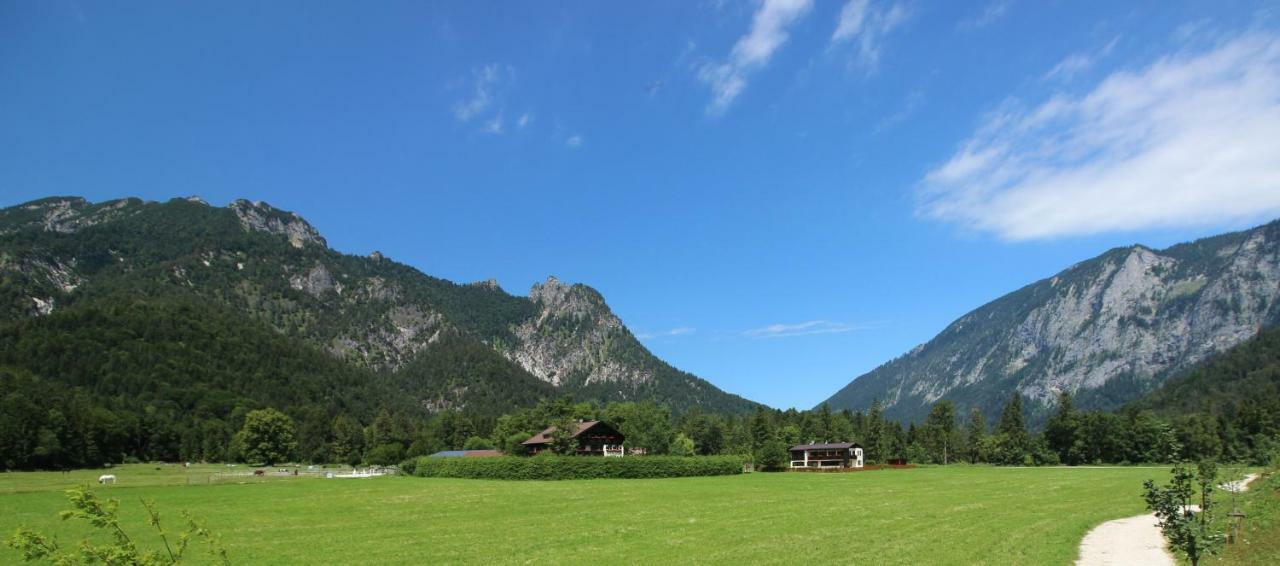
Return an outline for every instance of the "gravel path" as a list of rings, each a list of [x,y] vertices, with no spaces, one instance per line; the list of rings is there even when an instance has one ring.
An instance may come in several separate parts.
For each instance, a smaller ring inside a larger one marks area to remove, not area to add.
[[[1106,522],[1092,529],[1082,541],[1076,566],[1175,566],[1176,562],[1168,551],[1154,513]],[[1222,489],[1230,491],[1247,491],[1248,483],[1256,479],[1257,474],[1250,474],[1242,480],[1222,485]]]

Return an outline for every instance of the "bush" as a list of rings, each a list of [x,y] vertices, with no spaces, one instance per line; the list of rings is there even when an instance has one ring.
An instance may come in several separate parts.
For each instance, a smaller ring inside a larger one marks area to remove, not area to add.
[[[409,475],[414,475],[418,458],[409,458],[400,463],[399,467],[404,474]]]
[[[182,564],[193,543],[206,545],[209,562],[227,565],[232,564],[218,538],[188,513],[182,513],[187,527],[177,535],[177,544],[170,546],[170,535],[175,533],[162,527],[160,515],[154,502],[143,500],[142,505],[147,514],[148,523],[155,531],[166,552],[162,554],[156,549],[142,550],[131,536],[121,526],[118,517],[119,499],[100,500],[88,487],[77,487],[65,492],[74,507],[59,514],[62,519],[82,519],[101,531],[100,535],[87,538],[72,548],[64,549],[55,537],[49,537],[23,527],[4,542],[20,552],[26,562],[42,561],[57,564],[88,564],[101,562],[107,564],[154,565]]]
[[[400,443],[388,443],[376,447],[370,450],[366,457],[367,462],[373,465],[386,466],[398,463],[405,458],[405,449]]]
[[[614,458],[567,456],[543,456],[537,457],[449,458],[420,457],[412,465],[413,475],[424,477],[440,477],[505,480],[554,480],[622,478],[626,479],[684,477],[741,474],[744,458],[736,456],[673,457],[669,456],[651,456]]]

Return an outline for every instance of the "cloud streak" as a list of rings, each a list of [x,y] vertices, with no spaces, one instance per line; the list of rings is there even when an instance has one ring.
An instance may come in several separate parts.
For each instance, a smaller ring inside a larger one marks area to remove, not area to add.
[[[953,223],[1013,241],[1043,239],[1162,227],[1203,226],[1280,216],[1280,113],[1280,40],[1271,35],[1252,34],[1199,51],[1174,53],[1138,70],[1114,72],[1087,91],[1076,94],[1059,93],[1032,107],[1013,100],[991,114],[945,163],[925,174],[918,189],[918,212],[925,217]]]
[[[830,40],[830,45],[834,50],[850,43],[854,45],[854,63],[870,73],[878,68],[884,39],[887,35],[907,21],[911,15],[902,4],[896,4],[886,7],[874,5],[870,0],[850,0],[842,9],[835,29]]]
[[[964,31],[977,30],[988,26],[1004,18],[1015,2],[1012,0],[992,0],[986,4],[982,12],[974,18],[963,20],[957,24],[957,29]]]
[[[698,71],[698,78],[711,89],[712,99],[707,108],[708,113],[714,115],[723,114],[746,87],[748,76],[767,65],[774,52],[789,40],[788,28],[808,12],[812,6],[812,0],[764,0],[754,14],[751,29],[736,42],[725,62],[704,64]]]
[[[843,333],[868,328],[847,323],[822,320],[812,320],[804,322],[792,324],[779,323],[745,331],[742,335],[749,338],[776,338],[838,333]]]
[[[1091,68],[1098,60],[1109,56],[1120,39],[1116,38],[1096,53],[1078,53],[1070,55],[1065,58],[1048,71],[1042,79],[1046,81],[1059,80],[1064,82],[1069,81],[1079,74]]]
[[[504,84],[514,80],[515,70],[510,66],[491,64],[479,68],[473,71],[471,94],[467,98],[455,104],[453,111],[455,118],[461,122],[466,122],[486,114],[494,104],[497,97]]]
[[[636,339],[646,340],[658,338],[680,336],[694,333],[697,329],[690,327],[679,327],[668,330],[636,334]]]

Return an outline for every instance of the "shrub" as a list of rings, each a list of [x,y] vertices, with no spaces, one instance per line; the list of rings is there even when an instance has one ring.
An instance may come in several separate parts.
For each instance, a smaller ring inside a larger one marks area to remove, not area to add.
[[[409,475],[415,475],[416,465],[418,458],[409,458],[400,463],[399,467],[404,474]]]
[[[373,465],[386,466],[398,463],[405,458],[405,449],[400,443],[386,443],[378,446],[370,450],[366,457],[367,462]]]
[[[1212,520],[1215,506],[1212,493],[1216,482],[1217,471],[1216,464],[1206,461],[1199,464],[1196,474],[1181,465],[1173,467],[1171,481],[1167,487],[1158,487],[1152,479],[1144,483],[1145,499],[1148,507],[1157,516],[1161,530],[1172,547],[1186,554],[1192,565],[1197,565],[1205,556],[1216,554],[1225,537]],[[1197,490],[1200,496],[1200,511],[1193,511],[1189,507]]]
[[[537,457],[453,458],[420,457],[412,465],[414,475],[422,477],[440,477],[505,480],[552,480],[620,478],[625,479],[684,477],[741,474],[743,467],[743,458],[738,456],[675,457],[659,456],[612,458],[569,456],[543,456]]]
[[[755,469],[762,471],[781,471],[787,469],[789,462],[789,453],[787,449],[787,445],[779,439],[770,439],[763,444],[757,451],[754,457]]]
[[[182,564],[192,543],[204,543],[209,562],[227,565],[231,562],[216,536],[189,514],[183,513],[186,527],[171,544],[169,531],[162,527],[160,515],[154,502],[143,500],[142,504],[147,514],[147,522],[155,531],[166,552],[139,549],[134,539],[121,527],[117,511],[120,503],[117,499],[100,500],[88,487],[77,487],[65,492],[74,507],[59,514],[62,519],[83,519],[101,532],[99,536],[86,538],[73,549],[63,549],[55,537],[49,537],[22,527],[5,543],[21,553],[24,561],[30,562],[43,561],[55,564],[89,564],[94,563],[144,565]]]

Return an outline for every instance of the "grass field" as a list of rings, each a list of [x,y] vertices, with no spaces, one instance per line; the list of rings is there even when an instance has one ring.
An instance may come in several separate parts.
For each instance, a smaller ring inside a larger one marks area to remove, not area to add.
[[[179,510],[190,510],[221,536],[234,562],[241,564],[298,563],[770,563],[824,561],[888,564],[1069,564],[1086,530],[1102,521],[1142,513],[1141,481],[1168,476],[1164,468],[1029,468],[952,467],[837,474],[756,474],[705,478],[515,482],[394,477],[338,480],[306,478],[207,484],[189,479],[215,470],[141,466],[115,468],[121,483],[98,491],[122,501],[122,516],[135,532],[145,529],[139,498],[155,499],[164,515],[176,521]],[[6,537],[20,526],[29,526],[70,543],[88,532],[82,525],[58,521],[56,512],[67,507],[62,488],[96,479],[100,470],[70,474],[34,472],[0,474],[0,534]],[[0,563],[11,563],[19,556],[9,548],[0,548]]]

